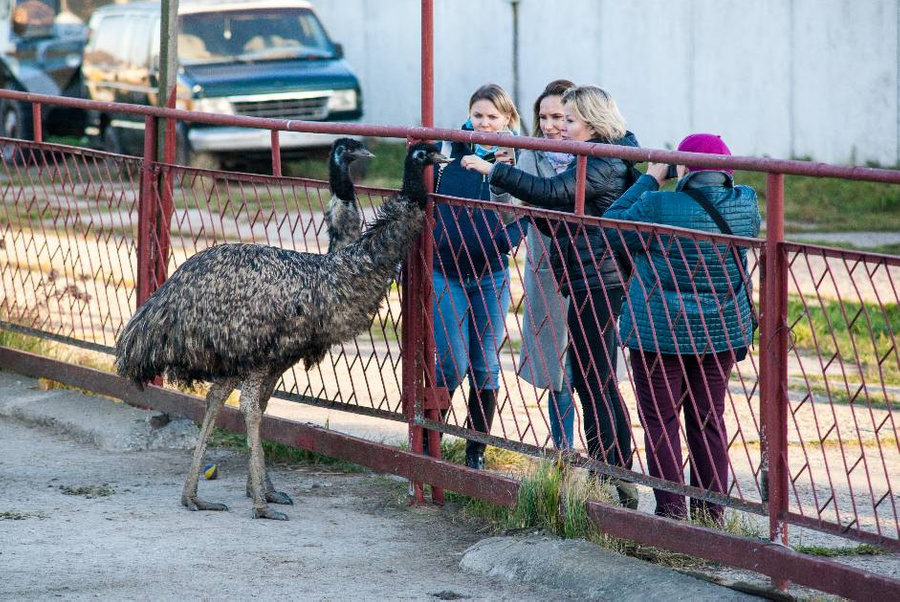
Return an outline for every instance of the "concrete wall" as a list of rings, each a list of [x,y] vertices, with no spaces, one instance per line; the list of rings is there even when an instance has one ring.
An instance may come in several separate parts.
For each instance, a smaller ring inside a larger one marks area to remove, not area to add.
[[[530,124],[532,102],[547,81],[560,77],[603,86],[615,96],[628,124],[645,147],[670,148],[691,130],[721,133],[736,154],[785,158],[807,157],[828,162],[893,165],[900,162],[900,0],[645,0],[639,3],[608,0],[519,0],[519,81],[513,75],[513,13],[510,0],[435,0],[435,113],[437,126],[456,127],[465,119],[468,95],[481,84],[492,80],[519,94],[520,111]],[[363,81],[367,123],[409,125],[419,123],[420,0],[313,0],[331,36],[345,45],[347,57]]]

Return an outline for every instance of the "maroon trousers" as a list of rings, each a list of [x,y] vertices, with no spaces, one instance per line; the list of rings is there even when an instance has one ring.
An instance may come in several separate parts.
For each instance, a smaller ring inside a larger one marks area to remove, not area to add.
[[[684,482],[679,415],[683,409],[689,455],[691,485],[710,491],[723,493],[727,490],[728,474],[727,436],[724,421],[724,402],[729,375],[734,363],[733,352],[711,353],[702,356],[662,354],[631,349],[630,355],[640,415],[645,431],[645,443],[650,475],[680,484]],[[676,518],[687,518],[684,496],[655,489],[656,514]],[[702,514],[715,521],[722,521],[723,506],[691,499],[691,514],[696,517]]]

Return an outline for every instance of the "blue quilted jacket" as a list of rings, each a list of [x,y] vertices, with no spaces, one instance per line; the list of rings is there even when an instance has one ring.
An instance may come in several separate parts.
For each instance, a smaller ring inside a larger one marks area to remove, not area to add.
[[[723,270],[721,256],[725,257],[726,247],[720,244],[718,255],[712,243],[703,240],[699,246],[689,238],[670,236],[658,236],[623,229],[620,236],[616,230],[608,230],[609,240],[619,247],[627,245],[634,259],[635,271],[629,286],[628,303],[623,308],[620,324],[621,339],[629,348],[671,354],[700,354],[710,351],[719,352],[748,346],[752,339],[753,323],[747,287],[741,286],[741,273],[733,253],[729,254]],[[652,176],[644,175],[603,214],[605,218],[658,224],[716,233],[721,232],[712,217],[690,196],[682,191],[686,188],[697,190],[719,211],[736,236],[758,237],[761,220],[756,192],[748,186],[735,186],[731,175],[721,171],[701,171],[689,174],[680,180],[675,192],[658,191],[658,184]],[[745,264],[746,249],[739,249],[740,261]],[[645,252],[644,238],[650,244]],[[701,254],[706,268],[700,265]]]

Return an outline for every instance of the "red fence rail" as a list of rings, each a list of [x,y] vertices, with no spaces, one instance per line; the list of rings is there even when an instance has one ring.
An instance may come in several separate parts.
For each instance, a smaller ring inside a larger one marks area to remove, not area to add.
[[[699,283],[721,269],[737,251],[746,254],[747,266],[725,295],[733,299],[741,285],[749,289],[762,326],[755,352],[735,367],[726,398],[728,422],[728,488],[721,493],[649,477],[642,449],[630,471],[582,458],[576,462],[604,473],[770,517],[772,538],[786,543],[787,525],[792,523],[899,549],[896,481],[900,462],[896,423],[900,373],[897,341],[900,257],[783,242],[783,173],[900,183],[900,173],[888,170],[838,167],[801,162],[691,154],[691,163],[771,172],[767,184],[767,237],[765,241],[551,212],[533,208],[437,197],[435,202],[451,204],[470,220],[477,211],[502,210],[531,225],[548,217],[570,231],[587,227],[606,228],[610,237],[639,232],[650,242],[676,241],[670,265],[691,250],[711,245],[720,250],[715,260],[692,265]],[[0,233],[6,260],[0,270],[5,292],[0,326],[108,354],[135,306],[150,293],[186,258],[205,247],[227,241],[252,241],[312,252],[325,252],[322,213],[329,197],[325,182],[279,176],[278,156],[273,154],[273,176],[213,172],[157,163],[150,135],[143,159],[53,144],[0,139],[0,146],[15,147],[15,159],[0,167]],[[397,294],[392,294],[366,334],[334,350],[315,371],[290,370],[279,385],[276,396],[410,423],[410,449],[421,450],[423,427],[534,454],[550,449],[547,392],[522,383],[519,353],[523,325],[521,284],[530,268],[523,245],[512,252],[508,282],[514,299],[497,349],[502,365],[498,419],[489,435],[466,428],[467,409],[456,399],[445,421],[438,418],[441,394],[435,383],[431,331],[449,316],[432,315],[430,290],[433,241],[427,235],[410,257]],[[271,129],[311,132],[492,143],[589,155],[684,163],[684,153],[524,138],[511,141],[496,135],[426,128],[398,128],[253,119],[118,105],[115,111],[144,114],[149,132],[160,117]],[[631,369],[626,366],[621,388],[636,441],[641,427]],[[89,108],[96,102],[0,92],[0,96],[34,104],[49,102]],[[394,191],[357,187],[363,206],[375,206]],[[585,446],[580,423],[576,443]],[[709,558],[725,560],[710,550]]]

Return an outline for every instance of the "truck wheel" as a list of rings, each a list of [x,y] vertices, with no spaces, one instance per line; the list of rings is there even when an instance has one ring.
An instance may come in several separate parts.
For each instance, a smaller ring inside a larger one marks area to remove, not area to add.
[[[16,101],[0,100],[0,136],[8,138],[15,138],[25,140],[33,140],[33,116],[27,105]],[[0,154],[5,163],[13,163],[24,164],[30,154],[30,149],[26,149],[13,144],[0,144]]]

